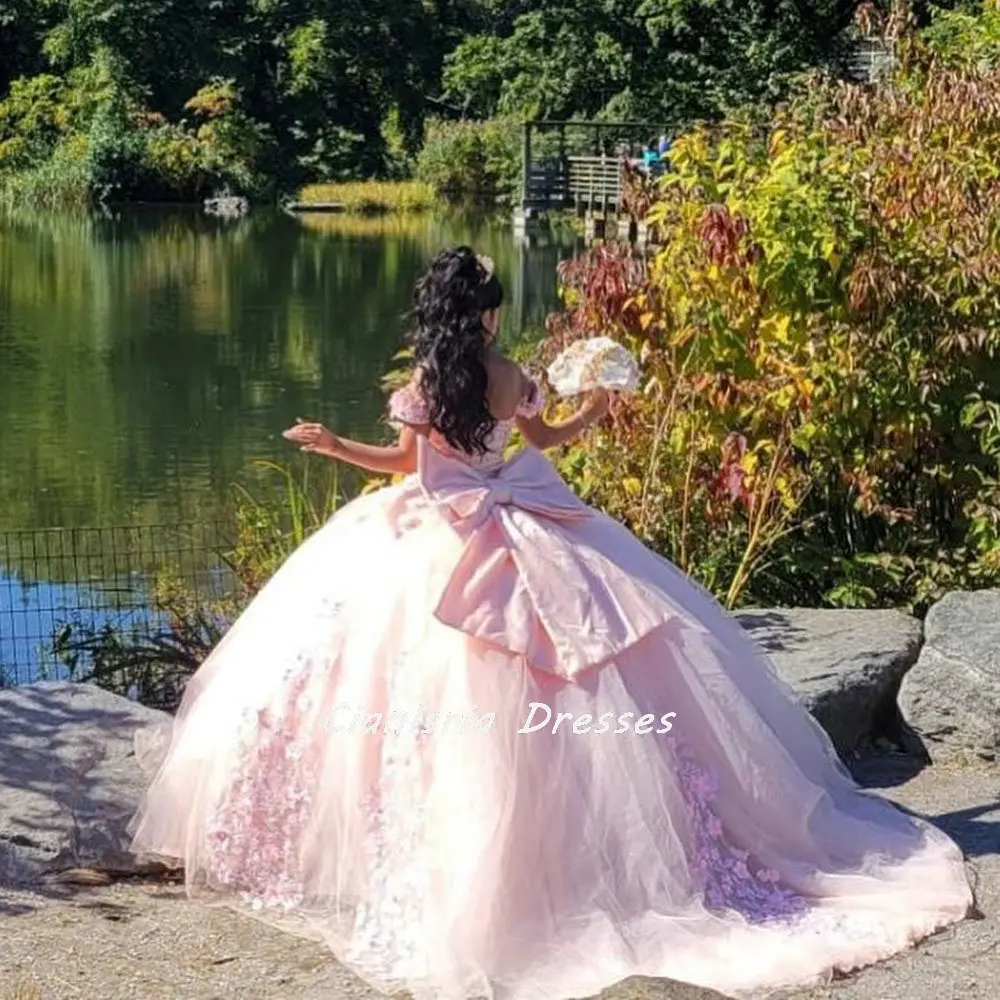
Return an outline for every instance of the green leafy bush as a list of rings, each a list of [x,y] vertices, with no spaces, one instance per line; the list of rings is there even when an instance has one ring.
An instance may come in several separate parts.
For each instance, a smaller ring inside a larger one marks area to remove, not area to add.
[[[0,104],[0,169],[13,169],[30,166],[32,162],[50,154],[57,143],[69,131],[70,117],[64,98],[64,84],[60,78],[47,74],[27,79],[14,80],[6,97]]]
[[[158,116],[151,116],[147,133],[145,153],[149,171],[164,192],[180,199],[195,198],[208,190],[212,185],[214,178],[205,160],[202,144],[194,133],[179,124],[167,122]]]
[[[565,470],[596,501],[732,605],[748,602],[864,606],[905,604],[919,611],[946,590],[1000,582],[1000,70],[955,68],[923,44],[911,39],[904,45],[899,76],[876,89],[819,83],[782,110],[768,136],[737,123],[686,133],[672,146],[672,166],[647,217],[661,247],[647,267],[624,250],[600,249],[563,270],[568,308],[551,322],[547,354],[579,336],[607,333],[623,340],[644,359],[645,392],[619,404],[614,422],[565,456]]]
[[[275,148],[268,129],[245,113],[240,91],[231,80],[215,79],[198,91],[184,106],[196,120],[172,122],[128,99],[124,86],[113,78],[113,64],[76,73],[70,83],[48,75],[13,82],[8,98],[0,103],[0,185],[9,201],[50,206],[139,198],[198,199],[223,187],[255,198],[272,194]]]
[[[950,65],[988,73],[1000,66],[1000,7],[995,0],[987,0],[979,10],[939,10],[932,24],[924,34],[925,40],[934,53]]]
[[[514,123],[502,120],[451,122],[439,120],[428,122],[423,147],[417,159],[417,175],[438,193],[449,197],[489,195],[507,197],[517,190],[521,174],[521,149],[520,130]]]
[[[146,135],[136,126],[123,100],[117,99],[108,102],[99,108],[90,123],[87,135],[86,151],[83,161],[91,197],[97,201],[124,200],[136,195],[148,188],[146,148]]]
[[[216,184],[250,196],[261,196],[269,191],[274,171],[274,159],[277,155],[269,128],[254,119],[243,110],[241,93],[232,80],[217,78],[200,90],[185,104],[185,108],[198,114],[202,122],[195,132],[200,167]]]

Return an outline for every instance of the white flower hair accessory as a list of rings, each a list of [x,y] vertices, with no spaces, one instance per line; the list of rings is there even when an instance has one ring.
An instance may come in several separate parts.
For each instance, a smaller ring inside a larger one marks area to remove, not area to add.
[[[482,254],[476,254],[477,260],[484,273],[483,284],[486,284],[493,276],[495,272],[495,263],[492,257]]]
[[[568,346],[550,365],[547,372],[549,382],[560,396],[573,396],[599,388],[625,393],[634,391],[638,385],[640,373],[638,364],[635,359],[622,345],[607,337],[598,337],[577,341]]]

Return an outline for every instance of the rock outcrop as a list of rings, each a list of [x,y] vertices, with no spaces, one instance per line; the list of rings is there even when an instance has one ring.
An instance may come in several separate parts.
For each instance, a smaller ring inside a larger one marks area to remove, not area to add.
[[[905,719],[922,741],[933,761],[956,761],[974,759],[995,760],[1000,748],[1000,589],[975,592],[957,592],[949,594],[931,609],[924,624],[924,645],[916,665],[907,673],[900,690],[899,705]]]
[[[129,870],[134,862],[126,847],[130,841],[125,827],[136,809],[147,780],[139,768],[133,751],[135,731],[170,719],[165,715],[87,684],[43,682],[0,691],[0,883],[8,884],[30,881],[47,872],[76,868]]]
[[[788,609],[740,612],[736,618],[771,658],[780,676],[793,687],[828,733],[841,755],[850,755],[867,739],[893,726],[895,719],[895,698],[902,678],[917,660],[921,646],[921,623],[898,611]]]

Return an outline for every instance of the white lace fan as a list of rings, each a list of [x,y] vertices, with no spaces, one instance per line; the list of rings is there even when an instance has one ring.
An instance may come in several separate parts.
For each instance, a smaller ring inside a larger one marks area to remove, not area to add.
[[[547,373],[549,381],[560,396],[572,396],[598,388],[621,392],[634,392],[639,380],[639,368],[635,359],[622,345],[607,337],[597,337],[573,342],[549,366]]]

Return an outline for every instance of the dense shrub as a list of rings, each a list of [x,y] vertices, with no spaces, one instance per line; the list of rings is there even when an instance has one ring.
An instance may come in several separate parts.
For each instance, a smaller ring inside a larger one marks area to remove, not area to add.
[[[29,166],[37,159],[46,157],[68,128],[71,115],[65,103],[63,82],[55,76],[44,74],[30,79],[20,79],[13,81],[6,99],[0,102],[0,170]]]
[[[440,194],[453,197],[487,195],[507,197],[517,190],[521,174],[521,156],[520,131],[515,124],[500,119],[483,122],[466,121],[462,122],[432,121],[428,123],[422,149],[417,159],[417,176],[430,185]]]
[[[138,198],[193,199],[223,187],[254,197],[270,193],[274,151],[269,132],[243,112],[240,93],[230,80],[214,80],[200,90],[184,106],[193,119],[171,122],[133,102],[113,77],[113,67],[78,73],[71,83],[49,75],[14,81],[7,99],[0,101],[0,187],[11,201],[52,206],[77,203]]]
[[[90,193],[97,200],[124,199],[139,195],[148,185],[147,177],[146,135],[137,127],[123,101],[114,99],[101,106],[91,121],[87,133],[83,163]]]
[[[938,58],[953,66],[988,72],[1000,66],[1000,7],[995,0],[987,0],[978,11],[959,10],[938,12],[933,23],[926,31],[924,37]]]
[[[232,80],[217,78],[201,89],[186,103],[185,109],[194,112],[200,121],[194,132],[197,145],[199,167],[215,186],[229,188],[236,192],[252,196],[260,196],[267,193],[275,176],[274,161],[278,154],[268,127],[252,118],[243,108],[241,93]]]
[[[1000,582],[1000,73],[988,63],[969,69],[912,40],[904,46],[899,77],[875,90],[814,82],[805,94],[782,110],[769,137],[737,124],[686,134],[672,148],[672,168],[648,217],[661,246],[647,268],[624,250],[601,249],[563,270],[568,308],[550,324],[549,354],[574,337],[610,332],[641,354],[647,375],[643,393],[619,404],[612,425],[566,455],[565,468],[594,499],[726,600],[862,606],[908,604],[919,610],[946,589]]]

